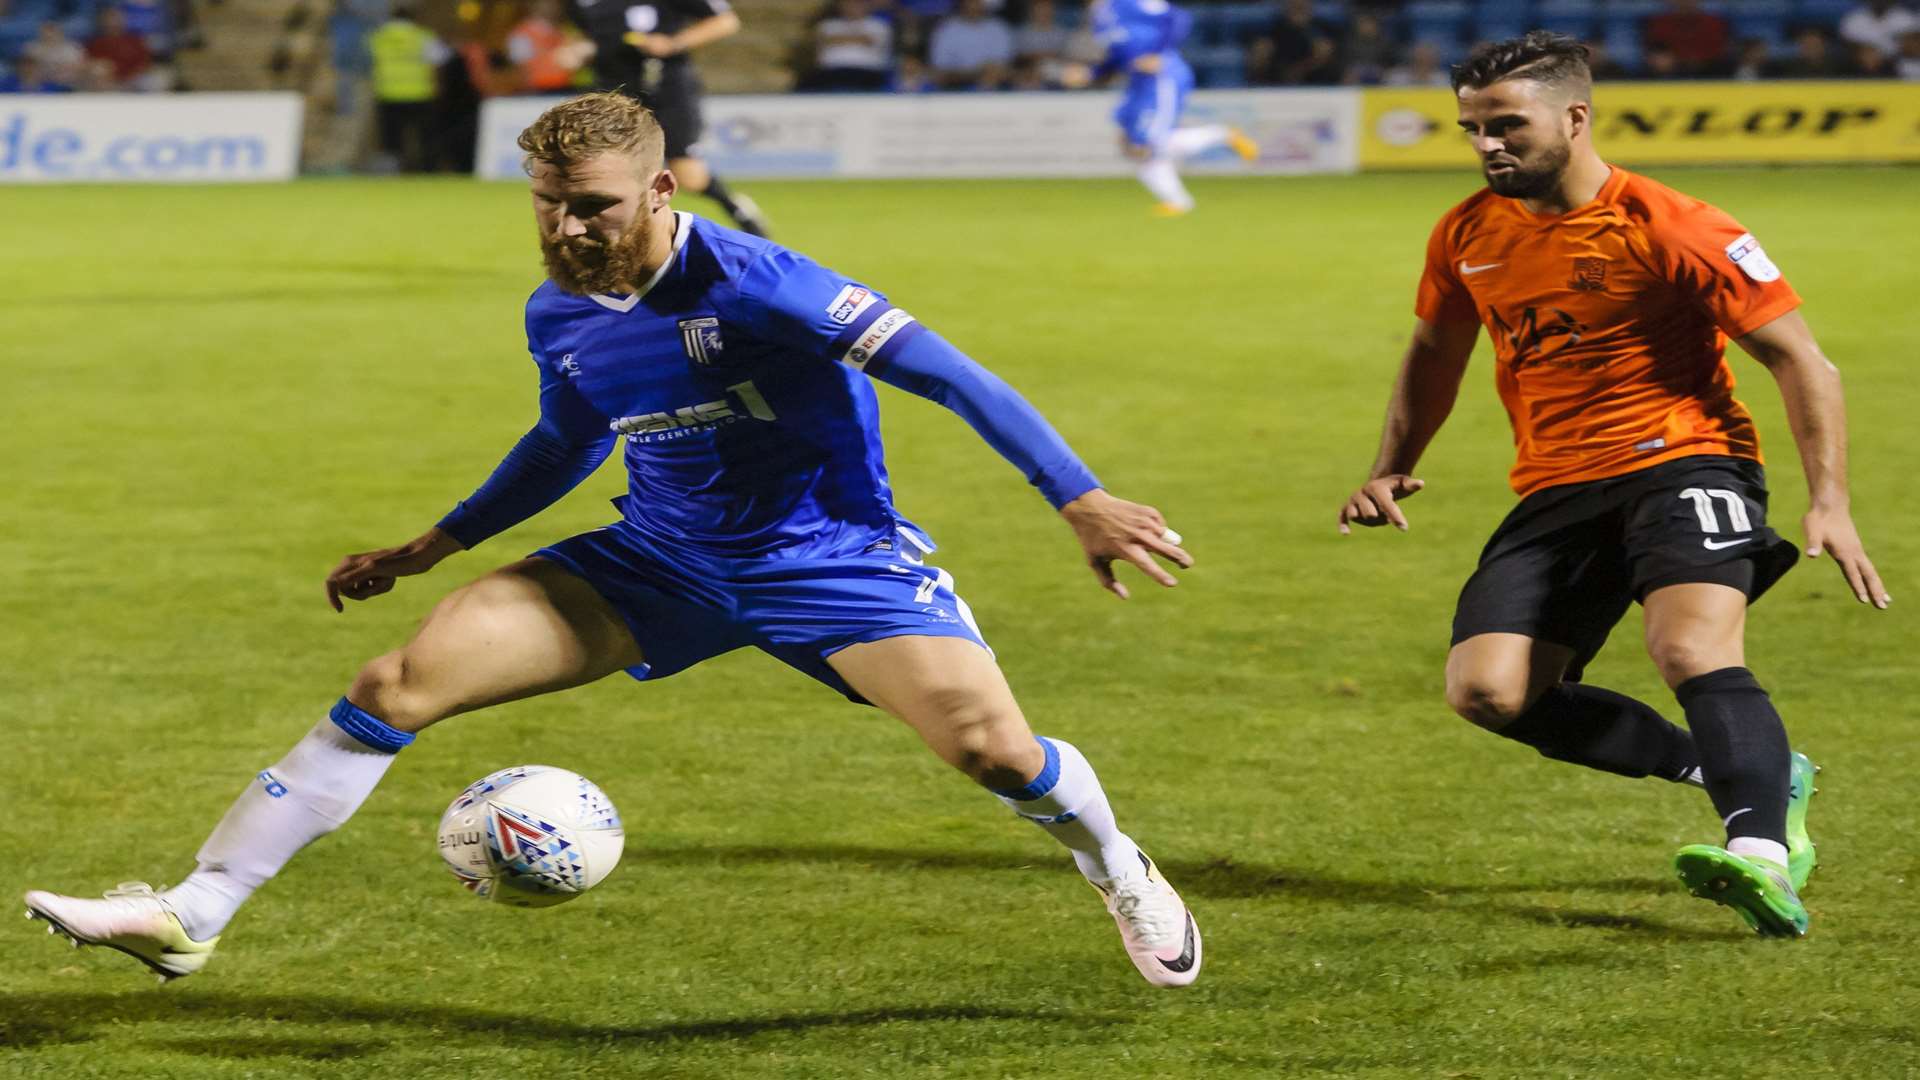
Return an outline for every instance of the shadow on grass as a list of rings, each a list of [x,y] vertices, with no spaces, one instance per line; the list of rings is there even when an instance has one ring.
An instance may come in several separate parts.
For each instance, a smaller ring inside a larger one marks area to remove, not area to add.
[[[343,1061],[386,1050],[388,1044],[380,1041],[355,1042],[336,1039],[263,1036],[229,1036],[220,1037],[156,1040],[142,1043],[147,1050],[244,1061],[271,1058],[291,1058],[316,1062]]]
[[[1745,940],[1753,935],[1736,929],[1707,931],[1675,926],[1639,916],[1496,899],[1507,894],[1568,892],[1646,894],[1665,891],[1661,883],[1641,878],[1579,879],[1564,882],[1503,880],[1467,883],[1366,880],[1216,858],[1205,862],[1169,860],[1159,862],[1169,878],[1187,897],[1221,899],[1286,898],[1341,905],[1381,905],[1436,912],[1454,911],[1479,917],[1495,917],[1557,927],[1577,927],[1636,932],[1678,940],[1713,941]],[[1062,870],[1066,860],[1038,860],[1013,854],[894,849],[845,844],[797,846],[737,845],[655,848],[630,845],[634,860],[655,866],[734,866],[746,864],[801,864],[893,869],[923,869],[969,871]]]
[[[413,1027],[432,1032],[463,1032],[491,1042],[564,1044],[653,1043],[746,1038],[763,1034],[929,1022],[1017,1021],[1068,1024],[1081,1028],[1122,1023],[1121,1018],[1097,1013],[960,1006],[907,1006],[845,1011],[819,1011],[642,1025],[579,1024],[526,1012],[502,1012],[408,1001],[382,1001],[321,995],[264,995],[155,989],[149,993],[0,993],[0,1050],[91,1040],[98,1025],[137,1022],[234,1022],[348,1023]],[[238,1035],[152,1042],[152,1048],[226,1058],[292,1057],[319,1060],[349,1058],[380,1050],[385,1044],[372,1040],[362,1043],[336,1039]]]

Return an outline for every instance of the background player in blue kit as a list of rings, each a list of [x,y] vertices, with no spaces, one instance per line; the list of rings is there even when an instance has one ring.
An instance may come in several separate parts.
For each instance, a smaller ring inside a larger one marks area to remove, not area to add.
[[[1192,69],[1177,50],[1191,28],[1192,16],[1163,0],[1096,0],[1091,10],[1095,33],[1107,50],[1101,64],[1079,77],[1099,80],[1124,71],[1126,78],[1124,97],[1113,117],[1120,126],[1122,152],[1137,163],[1139,179],[1159,201],[1155,213],[1175,217],[1193,210],[1194,202],[1177,172],[1178,163],[1220,146],[1229,146],[1248,163],[1258,158],[1258,147],[1247,135],[1223,125],[1177,126],[1195,81]]]
[[[98,901],[29,891],[28,909],[80,941],[126,950],[168,978],[200,971],[237,907],[307,844],[346,822],[416,733],[445,717],[596,680],[619,671],[654,680],[731,649],[754,645],[839,691],[900,716],[939,754],[1066,845],[1083,874],[1103,893],[1136,968],[1155,986],[1187,985],[1201,970],[1201,942],[1190,912],[1140,849],[1120,830],[1091,766],[1070,743],[1034,737],[948,573],[923,565],[932,543],[892,507],[869,375],[948,405],[1027,475],[1070,524],[1102,584],[1125,598],[1111,565],[1122,558],[1165,586],[1176,583],[1154,555],[1186,568],[1192,561],[1156,509],[1109,496],[1053,430],[1016,392],[875,292],[771,243],[670,210],[677,181],[663,166],[663,133],[649,112],[625,96],[600,92],[552,107],[522,135],[548,277],[526,305],[527,338],[540,375],[540,418],[481,488],[413,542],[345,558],[327,578],[328,601],[368,599],[546,508],[592,472],[624,434],[629,486],[617,523],[562,541],[486,575],[444,599],[405,647],[369,662],[326,718],[243,792],[200,850],[196,871],[165,893],[127,886]]]

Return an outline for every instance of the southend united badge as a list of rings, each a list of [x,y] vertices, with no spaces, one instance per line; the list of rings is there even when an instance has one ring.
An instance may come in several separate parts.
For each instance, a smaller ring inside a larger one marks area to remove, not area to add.
[[[711,365],[718,360],[723,347],[719,329],[719,319],[712,317],[679,320],[678,327],[681,333],[686,354],[689,359],[700,365]]]
[[[1573,289],[1580,291],[1603,291],[1605,288],[1608,260],[1598,257],[1574,257],[1570,284]]]

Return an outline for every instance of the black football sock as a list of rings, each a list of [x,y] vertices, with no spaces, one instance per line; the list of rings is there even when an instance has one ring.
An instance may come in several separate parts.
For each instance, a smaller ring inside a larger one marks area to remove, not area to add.
[[[756,236],[766,237],[768,233],[764,218],[754,201],[744,196],[736,196],[718,176],[710,171],[708,186],[700,193],[721,205],[741,230]]]
[[[1564,682],[1547,691],[1529,710],[1496,733],[1535,748],[1544,756],[1630,777],[1658,776],[1676,782],[1689,781],[1699,763],[1692,738],[1642,702],[1599,687]]]
[[[1730,667],[1700,675],[1682,682],[1673,692],[1684,710],[1699,755],[1706,789],[1731,838],[1749,836],[1785,844],[1787,807],[1791,782],[1790,746],[1784,725],[1769,697],[1746,667]]]

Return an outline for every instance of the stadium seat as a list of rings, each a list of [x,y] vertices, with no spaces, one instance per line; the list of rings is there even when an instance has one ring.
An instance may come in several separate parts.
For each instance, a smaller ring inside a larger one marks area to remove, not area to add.
[[[1181,53],[1194,70],[1197,85],[1207,88],[1231,88],[1245,85],[1245,51],[1238,45],[1186,47]]]
[[[16,58],[27,43],[37,35],[33,23],[11,22],[0,23],[0,60],[10,61]]]
[[[1456,46],[1469,29],[1473,13],[1471,6],[1460,0],[1412,0],[1402,11],[1407,38],[1414,40],[1431,42],[1444,46],[1451,44]]]
[[[1793,18],[1799,21],[1822,24],[1830,27],[1835,25],[1850,11],[1859,4],[1856,0],[1794,0],[1792,14]]]
[[[1182,52],[1190,52],[1194,47],[1204,48],[1222,43],[1225,39],[1225,28],[1227,21],[1217,7],[1197,7],[1192,9],[1192,24]]]
[[[1622,26],[1609,26],[1603,42],[1609,58],[1629,71],[1638,72],[1642,64],[1642,38],[1637,25],[1629,23]]]
[[[1449,65],[1464,60],[1470,48],[1469,44],[1456,37],[1438,38],[1416,38],[1412,39],[1414,44],[1427,44],[1434,47],[1438,55],[1438,62],[1443,65]]]
[[[1787,49],[1787,23],[1784,18],[1768,15],[1754,15],[1736,12],[1729,20],[1734,41],[1739,42],[1749,39],[1759,39],[1767,44],[1771,52],[1778,53]]]
[[[1251,38],[1262,34],[1279,17],[1279,9],[1271,4],[1261,3],[1230,3],[1209,8],[1195,6],[1196,21],[1202,12],[1208,13],[1212,26],[1210,44],[1238,46]]]
[[[1588,0],[1542,0],[1535,12],[1533,23],[1538,28],[1569,34],[1578,38],[1586,39],[1593,36],[1595,31],[1595,5]]]
[[[5,5],[3,18],[6,23],[22,22],[36,24],[49,18],[61,17],[67,13],[56,6],[54,0],[14,0],[11,4]]]
[[[1508,39],[1522,35],[1531,27],[1529,22],[1525,19],[1502,16],[1490,16],[1483,10],[1474,26],[1474,36],[1476,41],[1495,41]]]

